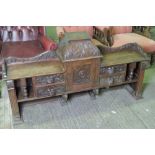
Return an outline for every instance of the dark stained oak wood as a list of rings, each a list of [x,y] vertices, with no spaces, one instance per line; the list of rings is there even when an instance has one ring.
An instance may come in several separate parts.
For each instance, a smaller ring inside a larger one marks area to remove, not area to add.
[[[8,89],[12,106],[13,115],[21,115],[18,106],[21,102],[28,101],[61,95],[66,102],[69,94],[83,91],[92,90],[93,94],[96,95],[98,94],[100,88],[107,88],[126,84],[130,84],[134,89],[134,95],[136,98],[140,98],[142,94],[142,89],[144,73],[145,69],[149,63],[149,59],[143,51],[141,47],[134,43],[128,44],[124,46],[117,48],[112,48],[104,45],[98,41],[91,40],[87,35],[83,34],[79,34],[76,40],[76,34],[72,33],[67,37],[64,36],[64,40],[62,39],[57,50],[55,51],[56,55],[55,57],[48,52],[38,56],[34,58],[22,59],[10,58],[6,60],[5,72],[6,76],[6,80],[8,84]],[[97,31],[96,33],[98,36],[99,34]],[[47,58],[50,56],[50,59]]]
[[[16,91],[14,84],[14,81],[12,80],[8,80],[7,82],[8,92],[10,100],[12,110],[13,116],[18,118],[19,116],[20,118],[19,108],[17,100],[17,96]]]
[[[8,66],[8,78],[11,79],[19,79],[23,77],[28,78],[28,77],[39,76],[51,74],[62,73],[64,70],[63,66],[61,62],[55,61],[54,60],[52,61],[39,62],[35,63],[36,62],[30,63],[25,63],[21,64],[13,65]]]

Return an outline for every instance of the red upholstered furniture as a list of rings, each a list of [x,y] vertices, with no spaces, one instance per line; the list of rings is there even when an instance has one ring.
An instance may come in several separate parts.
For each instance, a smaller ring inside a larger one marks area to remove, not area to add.
[[[112,28],[112,34],[118,34],[127,33],[131,33],[132,31],[132,26],[114,26],[110,27]]]
[[[60,40],[63,38],[66,32],[87,32],[94,43],[96,45],[103,44],[109,46],[109,44],[108,39],[110,39],[106,37],[108,36],[107,33],[107,29],[109,29],[109,26],[60,26],[62,27],[58,26],[56,28],[57,34]]]
[[[112,46],[113,47],[122,46],[124,44],[136,42],[137,43],[142,47],[143,47],[144,51],[148,53],[150,53],[155,52],[155,41],[151,39],[145,37],[135,33],[125,33],[127,34],[123,33],[125,34],[117,34],[113,36],[114,40],[114,42]]]
[[[45,32],[44,27],[23,26],[2,26],[4,27],[0,27],[0,31],[1,47],[0,68],[0,72],[1,74],[2,66],[1,68],[2,64],[3,58],[11,57],[22,58],[26,58],[33,57],[44,52],[49,50],[53,50],[57,48],[57,45],[50,39],[45,36]]]
[[[112,47],[118,47],[128,43],[136,43],[140,45],[144,50],[147,53],[151,53],[155,52],[155,41],[153,40],[138,34],[132,32],[132,27],[130,26],[118,26],[120,27],[115,26],[117,27],[112,27],[113,40],[113,44]]]
[[[118,47],[128,43],[136,43],[140,45],[144,50],[145,52],[150,53],[154,52],[155,50],[155,41],[144,36],[140,35],[136,33],[133,33],[133,27],[131,26],[95,26],[99,29],[103,31],[105,28],[109,29],[109,27],[112,31],[111,33],[113,36],[113,42],[112,47]],[[80,32],[84,31],[88,32],[88,33],[92,38],[93,36],[93,26],[65,26],[63,27],[57,27],[57,32],[58,36],[60,36],[66,32]]]
[[[65,32],[80,32],[84,31],[88,32],[88,33],[91,37],[93,34],[93,28],[90,26],[64,26],[63,28]]]
[[[149,38],[136,33],[131,32],[133,31],[132,28],[134,27],[128,26],[114,26],[112,27],[111,28],[111,32],[113,39],[113,44],[112,42],[111,47],[119,47],[129,43],[136,43],[142,47],[144,51],[145,52],[151,55],[152,59],[152,63],[154,61],[153,58],[154,60],[155,46],[155,41]]]
[[[60,38],[61,36],[62,35],[66,32],[84,32],[84,31],[88,33],[90,36],[91,37],[93,37],[93,28],[94,26],[60,26],[62,27],[58,26],[57,27],[57,34]],[[109,28],[109,26],[95,26],[97,28],[101,30],[102,32],[105,28]]]

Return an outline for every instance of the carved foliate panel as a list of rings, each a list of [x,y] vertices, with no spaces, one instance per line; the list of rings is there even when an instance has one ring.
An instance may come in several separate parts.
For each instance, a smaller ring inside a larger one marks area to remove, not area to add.
[[[76,68],[73,72],[73,83],[77,83],[78,84],[90,82],[90,77],[91,79],[90,75],[91,75],[90,71],[91,65],[82,65],[84,66],[80,66]]]
[[[118,84],[120,84],[125,81],[125,75],[114,75],[116,76],[106,77],[101,77],[100,80],[100,85],[105,86],[109,86],[115,84],[113,85]]]
[[[114,80],[114,84],[118,84],[124,82],[125,80],[125,75],[118,75],[113,77]]]
[[[105,67],[101,67],[100,70],[100,74],[106,74],[110,75],[114,73],[125,72],[126,72],[126,64],[122,64],[124,65],[120,65]]]
[[[109,86],[113,84],[113,78],[111,77],[107,77],[109,78],[100,78],[100,85],[105,86]]]
[[[114,66],[114,71],[115,73],[120,72],[125,72],[126,70],[126,64],[122,64],[124,65],[118,65]]]
[[[79,35],[79,31],[76,35],[73,33],[69,34],[70,35],[74,35],[75,36],[71,36],[67,39],[64,38],[60,41],[59,46],[56,52],[63,61],[72,60],[74,59],[75,61],[76,59],[79,60],[81,58],[96,57],[101,56],[100,51],[92,42],[89,38],[89,40],[87,39],[82,40],[79,38],[76,37]],[[75,41],[68,41],[70,42],[66,41],[69,39],[69,40],[72,38]],[[83,33],[82,31],[81,33]],[[69,35],[67,34],[65,34],[67,35]]]
[[[51,83],[63,82],[64,80],[64,75],[62,74],[55,74],[55,75],[41,76],[35,78],[35,80],[36,84],[40,85],[53,84]]]
[[[64,93],[65,91],[65,86],[61,85],[57,86],[53,85],[55,86],[44,87],[40,87],[36,89],[36,93],[37,97],[44,97],[53,96]]]

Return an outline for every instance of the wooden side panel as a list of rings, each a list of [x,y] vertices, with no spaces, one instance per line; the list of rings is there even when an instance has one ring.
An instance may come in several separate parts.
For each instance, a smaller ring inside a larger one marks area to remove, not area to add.
[[[141,62],[139,67],[138,80],[136,84],[135,91],[135,95],[137,99],[142,97],[143,83],[144,76],[146,65],[144,62]]]
[[[14,117],[20,117],[19,108],[17,100],[16,92],[15,91],[14,82],[12,80],[8,80],[7,82],[8,92],[10,100],[12,111]]]

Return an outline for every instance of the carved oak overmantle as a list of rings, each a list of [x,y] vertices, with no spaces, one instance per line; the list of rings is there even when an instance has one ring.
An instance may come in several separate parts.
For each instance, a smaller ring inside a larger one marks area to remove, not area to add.
[[[14,115],[18,115],[19,111],[18,104],[22,102],[32,100],[56,96],[61,94],[67,101],[67,95],[71,93],[89,90],[93,90],[94,94],[98,94],[100,88],[107,88],[118,85],[129,84],[134,90],[134,96],[140,98],[142,94],[142,85],[144,74],[145,69],[148,65],[150,60],[147,56],[143,51],[142,48],[135,43],[127,44],[118,48],[114,48],[108,47],[104,45],[96,46],[90,39],[87,35],[79,34],[77,40],[73,32],[73,39],[71,34],[66,40],[61,40],[58,49],[55,51],[48,51],[39,55],[35,57],[29,58],[18,58],[12,57],[5,59],[5,66],[3,71],[7,82],[10,99],[12,102],[12,108]]]

